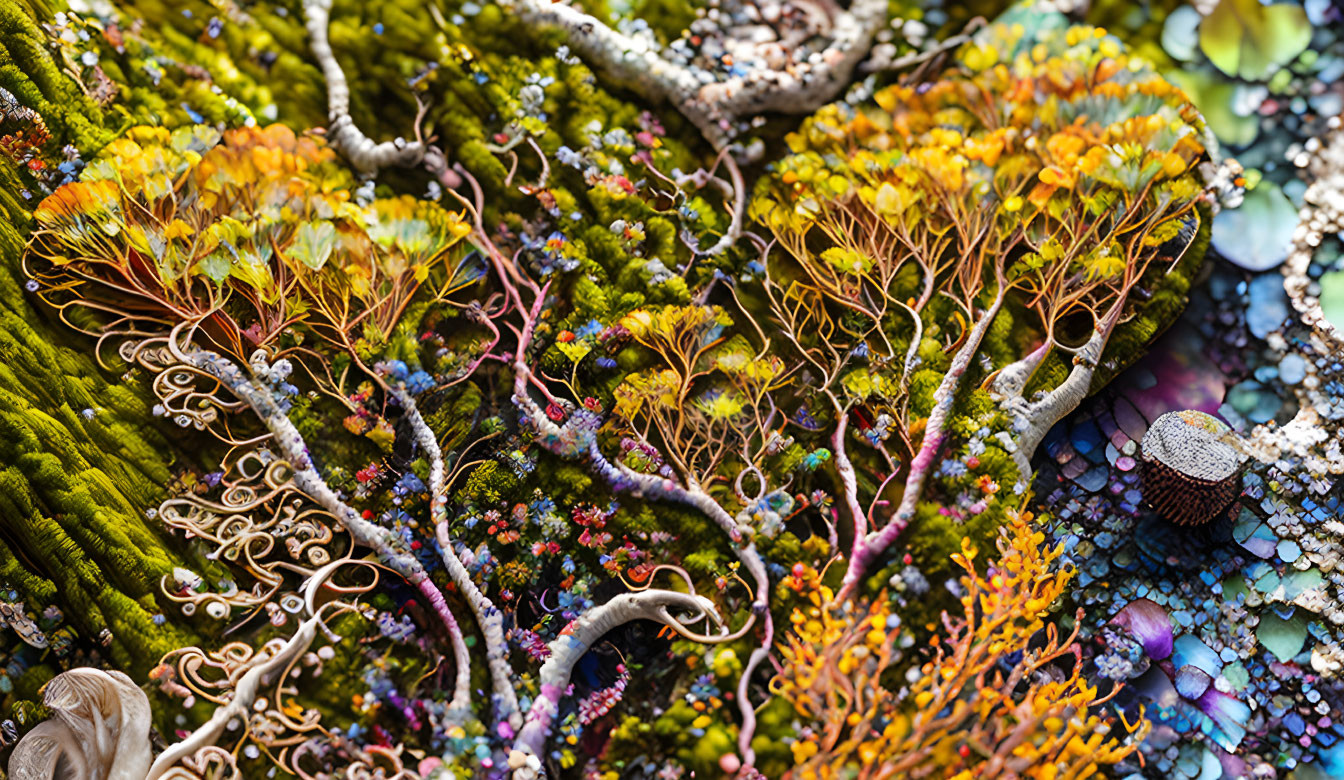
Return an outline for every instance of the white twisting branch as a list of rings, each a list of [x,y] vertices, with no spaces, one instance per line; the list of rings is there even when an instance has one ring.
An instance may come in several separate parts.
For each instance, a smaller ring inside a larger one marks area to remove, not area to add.
[[[344,72],[334,55],[330,43],[328,33],[332,0],[303,0],[303,8],[312,51],[320,66],[327,86],[329,124],[326,130],[327,140],[346,157],[354,168],[367,175],[375,174],[383,168],[395,166],[408,167],[419,165],[428,155],[442,162],[441,155],[431,155],[431,148],[421,140],[410,142],[400,139],[376,143],[362,132],[354,123],[349,108],[350,91]]]
[[[652,100],[670,102],[699,129],[718,150],[726,147],[735,134],[734,121],[768,112],[809,113],[832,99],[847,85],[856,66],[868,52],[874,38],[888,18],[886,0],[855,0],[848,10],[823,9],[795,0],[769,4],[774,23],[766,16],[758,23],[724,31],[723,47],[738,69],[710,71],[673,62],[664,55],[651,37],[635,37],[610,28],[600,20],[565,3],[548,0],[513,0],[512,4],[528,24],[561,29],[571,47],[608,78]],[[775,27],[781,16],[809,19],[802,30],[786,31]]]
[[[462,593],[475,615],[485,640],[487,662],[499,717],[516,729],[522,725],[522,717],[512,683],[513,673],[508,663],[508,646],[504,635],[502,614],[489,598],[482,593],[457,554],[451,537],[447,506],[448,498],[445,483],[445,470],[443,456],[435,435],[420,413],[413,399],[403,386],[393,390],[404,411],[404,416],[410,425],[416,440],[430,461],[431,515],[445,566],[452,580]]]

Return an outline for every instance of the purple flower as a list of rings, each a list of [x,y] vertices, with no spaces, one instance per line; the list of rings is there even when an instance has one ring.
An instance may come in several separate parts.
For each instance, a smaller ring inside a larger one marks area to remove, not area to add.
[[[1131,602],[1109,621],[1126,629],[1143,644],[1146,655],[1153,660],[1163,660],[1171,656],[1173,648],[1173,630],[1166,612],[1161,606],[1144,597]]]

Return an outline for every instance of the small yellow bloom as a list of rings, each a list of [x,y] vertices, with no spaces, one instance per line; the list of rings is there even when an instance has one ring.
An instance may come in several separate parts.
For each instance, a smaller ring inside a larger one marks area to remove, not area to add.
[[[799,740],[792,743],[791,748],[795,762],[800,764],[806,761],[818,752],[818,746],[814,741],[808,740]]]
[[[194,234],[195,230],[188,224],[179,218],[175,218],[172,222],[165,227],[163,232],[164,238],[169,240],[181,237],[185,238]]]

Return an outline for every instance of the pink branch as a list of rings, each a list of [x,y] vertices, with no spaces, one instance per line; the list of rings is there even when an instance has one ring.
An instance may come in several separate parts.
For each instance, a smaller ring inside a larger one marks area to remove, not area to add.
[[[861,507],[858,497],[857,479],[852,463],[848,457],[845,440],[848,426],[848,414],[837,407],[838,420],[832,439],[832,448],[835,454],[837,472],[840,477],[845,502],[853,523],[853,537],[851,558],[857,557],[861,552],[864,540],[868,532],[868,517]]]
[[[902,532],[913,518],[928,474],[946,438],[944,431],[962,378],[979,348],[985,334],[999,311],[1006,293],[1005,285],[1000,284],[993,303],[977,323],[956,355],[933,396],[933,408],[928,418],[920,448],[912,460],[900,503],[891,521],[881,530],[866,535],[861,546],[856,546],[837,598],[840,603],[850,597],[872,564]]]
[[[711,497],[699,488],[686,488],[663,476],[636,472],[619,463],[613,464],[601,452],[597,445],[597,431],[603,421],[588,410],[577,410],[561,425],[550,419],[527,392],[531,373],[523,357],[527,340],[520,340],[515,366],[514,403],[525,420],[536,432],[535,441],[550,452],[571,459],[585,459],[615,490],[692,506],[718,524],[735,543],[737,557],[751,576],[755,590],[752,610],[764,623],[764,641],[750,656],[739,685],[738,703],[742,721],[738,744],[745,766],[754,764],[754,752],[750,745],[755,729],[756,719],[747,691],[751,675],[768,655],[773,642],[773,622],[769,607],[769,580],[765,564],[753,541],[741,546],[741,542],[753,529],[741,526]],[[523,330],[525,337],[530,337],[533,322],[529,319]]]

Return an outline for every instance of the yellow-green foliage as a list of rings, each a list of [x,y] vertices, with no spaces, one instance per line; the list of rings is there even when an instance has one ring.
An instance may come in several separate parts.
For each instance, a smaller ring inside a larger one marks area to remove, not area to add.
[[[138,126],[106,146],[77,181],[63,186],[37,206],[32,252],[43,298],[59,308],[84,306],[127,316],[146,329],[198,322],[218,346],[244,361],[254,348],[272,344],[287,328],[306,324],[339,346],[354,350],[353,339],[388,336],[417,288],[431,277],[440,297],[476,279],[476,269],[463,265],[437,273],[449,249],[471,231],[467,222],[432,203],[405,196],[359,206],[351,201],[350,176],[333,162],[336,154],[319,139],[296,135],[283,125],[224,131],[198,125],[168,130]]]

